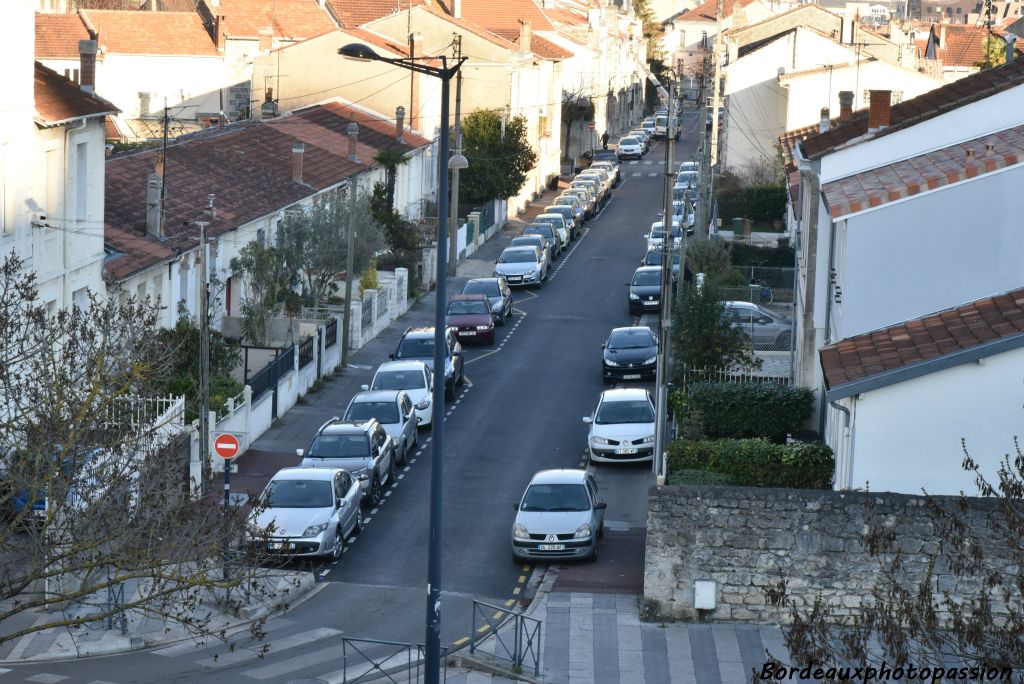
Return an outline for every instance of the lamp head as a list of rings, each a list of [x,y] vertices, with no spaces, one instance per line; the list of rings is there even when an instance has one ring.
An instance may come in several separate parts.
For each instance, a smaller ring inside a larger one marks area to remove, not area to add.
[[[349,59],[361,61],[372,61],[379,60],[380,56],[370,47],[361,43],[350,43],[338,49],[338,54]]]
[[[466,157],[460,154],[456,154],[451,156],[448,163],[448,170],[460,170],[468,168],[469,165]]]

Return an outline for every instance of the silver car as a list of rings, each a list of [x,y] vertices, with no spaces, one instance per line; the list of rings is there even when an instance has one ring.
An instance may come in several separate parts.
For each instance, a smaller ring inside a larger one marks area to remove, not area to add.
[[[413,402],[418,419],[419,427],[426,427],[432,422],[432,373],[428,365],[422,361],[408,360],[385,362],[378,367],[370,384],[360,386],[364,390],[404,390]]]
[[[377,420],[391,438],[395,446],[397,466],[404,466],[408,459],[408,455],[418,444],[418,418],[410,395],[402,390],[371,390],[357,393],[351,400],[343,417],[346,421],[362,421],[372,418]]]
[[[530,235],[521,235],[513,238],[509,245],[510,247],[523,246],[530,246],[540,248],[544,254],[549,270],[552,263],[551,247],[544,236],[532,234]]]
[[[724,303],[727,315],[733,324],[745,332],[752,340],[754,349],[772,351],[789,351],[792,343],[794,326],[792,319],[751,302],[741,301],[728,301]]]
[[[608,389],[601,393],[598,404],[592,415],[583,418],[583,422],[590,426],[588,437],[588,457],[591,462],[631,462],[652,460],[654,451],[655,409],[649,391],[641,388]]]
[[[495,265],[493,276],[504,276],[509,286],[518,286],[534,284],[541,288],[548,275],[547,264],[544,256],[539,248],[526,246],[507,247],[499,257]]]
[[[600,500],[595,480],[590,473],[577,469],[542,470],[534,475],[521,499],[515,506],[517,513],[513,525],[511,538],[513,559],[517,562],[533,559],[561,559],[584,558],[593,562],[597,558],[598,538],[603,536],[605,503]]]
[[[362,529],[361,496],[359,482],[345,470],[332,468],[285,468],[275,474],[262,493],[250,521],[252,528],[250,542],[258,545],[271,554],[293,557],[311,557],[326,556],[336,560],[342,556],[345,538]]]
[[[584,214],[585,209],[584,205],[579,198],[572,194],[562,194],[554,200],[554,204],[560,206],[567,206],[572,209],[577,226],[580,231],[582,230],[582,225],[585,219]]]
[[[564,248],[567,247],[572,238],[572,232],[570,227],[559,213],[542,213],[533,219],[533,223],[548,223],[556,230]]]

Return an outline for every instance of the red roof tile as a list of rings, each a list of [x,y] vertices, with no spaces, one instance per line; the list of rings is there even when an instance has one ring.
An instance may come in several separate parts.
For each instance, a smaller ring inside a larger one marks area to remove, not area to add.
[[[90,35],[78,14],[55,14],[35,13],[35,55],[37,59],[79,59],[79,40],[90,40]]]
[[[461,0],[461,18],[491,31],[508,30],[519,31],[521,22],[530,21],[532,31],[553,31],[554,27],[539,7],[531,0],[502,0],[498,2],[491,0]],[[451,0],[436,0],[438,6],[450,14]]]
[[[570,26],[581,26],[589,24],[589,19],[585,14],[565,8],[553,8],[543,10],[548,19],[558,24],[562,24]]]
[[[569,59],[575,54],[559,46],[551,41],[533,33],[530,40],[531,44],[531,52],[535,55],[547,59]],[[517,30],[512,30],[494,29],[493,33],[504,38],[515,45],[519,46],[520,32]]]
[[[197,229],[192,223],[209,192],[216,195],[217,218],[209,228],[211,236],[220,235],[301,200],[375,165],[373,159],[379,150],[392,145],[408,151],[430,143],[426,139],[406,131],[404,146],[393,142],[394,124],[338,101],[299,110],[273,121],[239,123],[223,129],[210,129],[168,146],[166,163],[165,238],[160,240],[145,236],[147,181],[155,166],[158,149],[111,158],[106,164],[105,242],[122,254],[107,261],[105,268],[108,275],[119,280],[196,246],[198,240]],[[363,163],[357,164],[348,159],[347,124],[354,120],[361,125],[357,153]],[[291,174],[292,144],[300,141],[305,144],[302,182],[293,181]]]
[[[675,21],[704,22],[716,22],[717,0],[708,0],[678,17]],[[722,0],[723,10],[723,19],[731,16],[737,0]],[[741,8],[745,7],[756,0],[738,0]]]
[[[219,7],[210,7],[210,0],[204,0],[205,4],[202,12],[225,17],[223,30],[228,37],[243,38],[257,38],[261,29],[270,29],[273,36],[282,38],[299,39],[321,35],[336,28],[335,23],[328,12],[317,4],[316,0],[219,0]],[[352,0],[342,0],[346,4]]]
[[[412,7],[429,4],[430,0],[329,0],[330,7],[341,22],[343,27],[350,28],[355,28],[400,11],[404,11]]]
[[[981,71],[908,100],[891,106],[891,125],[874,133],[869,137],[876,138],[894,132],[968,104],[1020,85],[1024,84],[1024,62],[1016,62]],[[868,134],[868,108],[854,113],[850,119],[832,128],[827,132],[810,136],[800,144],[804,156],[810,159],[818,159],[856,139],[860,139]]]
[[[144,55],[196,55],[219,56],[216,47],[196,12],[163,12],[96,10],[80,10],[81,18],[98,33],[98,44],[105,53]]]
[[[42,125],[53,125],[75,119],[118,113],[117,107],[102,98],[81,90],[78,85],[61,75],[35,61],[34,86],[36,121]]]
[[[357,28],[351,29],[343,29],[338,32],[346,34],[360,41],[389,51],[400,56],[408,56],[408,46],[392,39],[369,30]]]
[[[927,190],[989,173],[1024,161],[1024,124],[963,143],[874,169],[825,184],[822,189],[834,220],[845,215],[918,194]]]
[[[831,390],[890,371],[897,370],[932,360],[1000,339],[1024,335],[1024,289],[1019,289],[843,340],[820,349],[820,360],[827,388]]]

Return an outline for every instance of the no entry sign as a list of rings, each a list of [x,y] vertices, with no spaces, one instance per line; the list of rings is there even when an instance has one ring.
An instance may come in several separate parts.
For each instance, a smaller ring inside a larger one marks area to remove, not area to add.
[[[226,459],[230,459],[238,454],[240,447],[239,439],[234,435],[230,433],[223,433],[216,436],[214,443],[214,449],[218,456]]]

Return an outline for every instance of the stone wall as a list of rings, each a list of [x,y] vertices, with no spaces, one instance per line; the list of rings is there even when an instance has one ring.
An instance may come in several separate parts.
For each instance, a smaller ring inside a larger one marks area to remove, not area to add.
[[[917,577],[927,566],[927,555],[938,550],[932,522],[924,506],[924,497],[895,494],[729,487],[663,486],[651,489],[647,528],[644,591],[647,612],[653,616],[689,620],[698,618],[694,606],[694,580],[715,580],[718,606],[708,617],[713,620],[733,620],[767,623],[789,622],[790,602],[801,608],[809,607],[819,595],[842,615],[851,613],[869,593],[886,559],[870,556],[863,543],[868,517],[865,505],[870,497],[875,513],[894,529],[906,571]],[[969,600],[979,592],[973,583],[958,582],[939,563],[935,573],[938,591],[948,590]],[[981,518],[994,502],[972,498],[970,515],[976,518],[975,529],[985,529]],[[935,497],[941,502],[950,502],[950,497]]]

